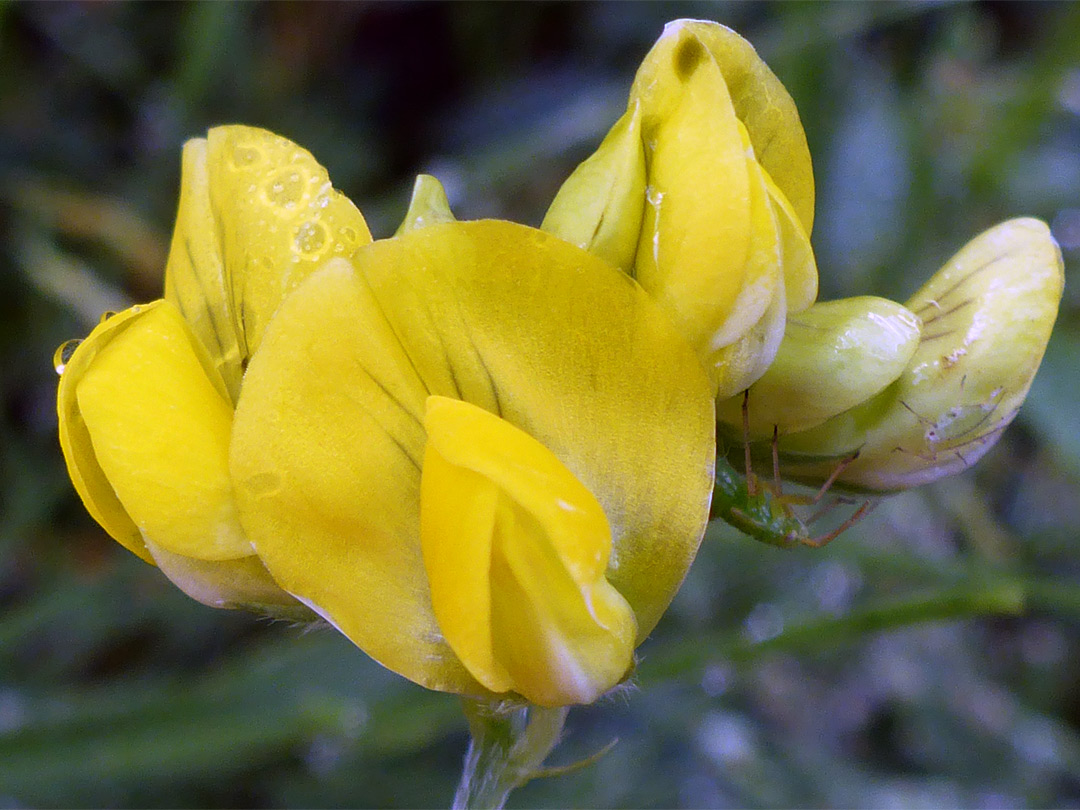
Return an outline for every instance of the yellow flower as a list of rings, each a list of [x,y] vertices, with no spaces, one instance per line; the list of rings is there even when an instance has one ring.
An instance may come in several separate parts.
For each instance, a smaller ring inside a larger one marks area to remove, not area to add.
[[[694,354],[642,290],[601,261],[539,231],[495,221],[435,224],[369,246],[351,262],[327,265],[286,300],[249,367],[234,429],[231,463],[243,520],[273,576],[385,665],[428,687],[461,692],[514,691],[539,704],[587,702],[617,682],[629,665],[632,647],[654,627],[693,558],[706,518],[712,467],[713,416],[708,385]],[[443,398],[468,403],[486,414],[447,412]],[[597,634],[621,640],[622,650],[598,649]],[[618,595],[633,611],[634,630]],[[606,533],[593,498],[610,526]]]
[[[61,436],[72,477],[88,508],[111,534],[205,602],[286,611],[298,602],[324,617],[376,660],[423,686],[465,694],[519,696],[545,707],[590,702],[628,675],[636,645],[651,631],[681,582],[704,532],[712,486],[715,420],[711,388],[694,351],[646,292],[616,269],[551,235],[502,221],[455,223],[436,180],[421,178],[400,236],[368,244],[362,218],[303,151],[265,132],[230,127],[210,132],[209,147],[189,144],[166,299],[107,319],[74,353],[60,379]]]
[[[637,72],[627,110],[592,157],[586,160],[562,186],[541,227],[593,252],[632,275],[658,301],[700,353],[722,401],[742,391],[763,374],[778,350],[787,314],[805,310],[817,296],[817,271],[809,241],[813,221],[814,185],[809,152],[795,105],[782,85],[747,42],[726,27],[710,22],[680,20],[670,23]]]
[[[914,487],[966,469],[990,449],[1022,405],[1049,340],[1063,290],[1064,274],[1061,254],[1046,225],[1035,219],[1017,219],[1000,224],[970,241],[903,306],[878,299],[852,299],[816,305],[791,323],[774,365],[750,391],[751,435],[758,439],[771,438],[772,425],[778,425],[784,474],[810,482],[824,481],[841,460],[859,454],[844,470],[838,481],[849,488],[882,492]],[[731,438],[742,435],[741,413],[729,402],[717,412]],[[831,328],[821,328],[833,310],[850,315],[852,321],[836,320]]]

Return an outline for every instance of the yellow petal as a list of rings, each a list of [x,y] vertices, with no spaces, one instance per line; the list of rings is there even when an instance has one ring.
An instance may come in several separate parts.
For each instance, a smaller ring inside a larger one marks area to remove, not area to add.
[[[326,171],[307,151],[288,140],[264,130],[241,126],[211,128],[206,141],[194,140],[185,147],[180,208],[166,272],[166,297],[178,306],[216,362],[235,402],[244,361],[257,349],[263,330],[284,296],[329,257],[349,257],[372,239],[362,215],[345,196],[333,189]]]
[[[541,228],[604,259],[609,263],[629,273],[633,273],[645,200],[645,159],[641,137],[641,117],[639,104],[634,103],[612,128],[596,152],[579,166],[561,187],[545,217]]]
[[[553,551],[543,528],[528,513],[501,502],[491,563],[493,645],[496,655],[510,674],[516,691],[537,705],[552,706],[590,703],[619,683],[631,667],[637,629],[633,613],[625,600],[602,575],[593,583],[574,582]]]
[[[900,378],[873,399],[804,433],[794,435],[782,443],[794,472],[806,478],[827,475],[826,465],[809,462],[799,466],[799,456],[838,456],[860,448],[859,457],[845,469],[840,481],[856,488],[887,492],[919,485],[963,470],[979,459],[994,443],[1019,410],[1040,363],[1055,320],[1063,288],[1064,275],[1061,254],[1046,225],[1032,218],[1004,222],[977,237],[960,251],[905,305],[924,321],[919,345]]]
[[[761,319],[740,339],[719,353],[717,402],[722,403],[744,391],[756,382],[770,367],[781,345],[785,330],[786,316],[786,300],[783,285],[778,286],[771,305]]]
[[[433,224],[456,221],[451,211],[445,190],[438,179],[430,175],[420,174],[416,178],[409,206],[405,216],[395,235],[399,235],[418,228]]]
[[[590,702],[619,682],[631,664],[637,626],[629,605],[604,577],[613,542],[607,519],[595,497],[547,448],[509,423],[477,407],[461,401],[434,396],[428,399],[425,423],[428,435],[421,489],[421,538],[435,615],[453,650],[483,685],[493,691],[516,691],[535,704],[551,706]]]
[[[500,493],[495,483],[476,472],[455,467],[429,444],[425,454],[421,488],[421,536],[424,562],[429,584],[434,615],[448,643],[471,675],[487,689],[496,693],[507,692],[514,687],[513,679],[495,656],[492,639],[491,581],[492,549]]]
[[[234,559],[208,561],[176,554],[149,540],[146,545],[160,569],[172,582],[189,596],[204,604],[218,608],[240,608],[258,613],[263,616],[295,622],[310,622],[317,617],[310,610],[279,588],[257,557],[253,555]]]
[[[900,305],[882,298],[858,297],[816,304],[801,314],[788,318],[783,341],[773,363],[751,389],[748,410],[751,439],[770,439],[775,425],[781,435],[806,430],[865,401],[878,393],[900,376],[918,346],[921,322],[912,312]],[[727,425],[732,435],[742,438],[742,396],[718,404],[718,420]]]
[[[78,385],[86,371],[96,358],[98,351],[124,330],[147,309],[159,305],[155,304],[134,307],[104,320],[78,346],[63,366],[57,397],[59,439],[70,478],[87,510],[111,537],[146,561],[154,563],[139,531],[120,502],[97,460],[91,438],[79,408],[77,393]]]
[[[736,311],[741,314],[763,311],[760,320],[737,336],[730,331],[736,319],[732,319],[722,327],[710,354],[706,355],[706,366],[713,369],[718,389],[718,401],[723,401],[746,389],[758,379],[770,365],[781,343],[787,311],[786,290],[781,278],[782,246],[780,231],[770,203],[765,174],[754,160],[745,128],[739,122],[739,128],[747,154],[746,160],[750,187],[750,207],[751,221],[750,244],[743,287],[736,299]]]
[[[245,357],[242,339],[238,331],[232,303],[232,289],[224,262],[219,224],[211,204],[210,179],[207,161],[207,143],[205,139],[191,139],[183,147],[180,199],[165,276],[165,298],[178,308],[196,337],[206,349],[226,387],[233,402],[238,398]]]
[[[675,20],[665,27],[664,37],[686,36],[688,32],[702,43],[718,66],[725,79],[737,117],[747,126],[758,161],[789,201],[807,235],[812,231],[814,212],[814,183],[810,153],[795,103],[781,82],[758,55],[751,44],[732,30],[715,22],[691,20]]]
[[[176,308],[164,300],[143,308],[108,336],[75,382],[75,398],[92,444],[94,456],[121,504],[144,538],[175,553],[206,560],[231,559],[252,554],[252,550],[239,525],[228,470],[228,449],[232,418],[231,404],[211,381],[201,348]]]
[[[781,274],[783,255],[783,245],[779,228],[771,203],[765,174],[754,158],[748,134],[741,122],[737,122],[744,149],[749,187],[749,207],[750,221],[749,244],[742,286],[735,299],[733,310],[735,315],[722,325],[713,338],[712,349],[731,345],[748,332],[741,324],[755,318],[761,319],[771,307],[775,312],[778,294],[784,292]],[[782,321],[786,313],[786,298],[780,316]]]
[[[818,273],[815,258],[808,235],[787,198],[763,169],[763,175],[768,191],[773,213],[781,235],[783,263],[783,277],[789,314],[798,314],[814,304],[818,290]]]
[[[739,295],[748,287],[747,263],[752,227],[750,187],[744,144],[728,91],[718,67],[702,44],[688,28],[661,38],[644,60],[631,90],[631,103],[640,102],[648,175],[645,210],[635,265],[635,278],[656,298],[703,356],[735,341],[759,320],[771,300],[769,296],[754,296],[744,309],[736,306]]]
[[[461,692],[483,691],[446,644],[434,615],[420,543],[420,474],[427,436],[422,424],[429,394],[467,401],[501,417],[545,445],[599,501],[611,525],[614,545],[606,576],[636,612],[639,641],[656,623],[684,576],[704,529],[711,487],[715,424],[710,385],[692,349],[634,281],[601,260],[543,232],[502,221],[437,224],[365,247],[352,263],[331,263],[287,297],[248,369],[234,427],[231,462],[244,526],[275,580],[329,619],[382,664],[428,687]]]

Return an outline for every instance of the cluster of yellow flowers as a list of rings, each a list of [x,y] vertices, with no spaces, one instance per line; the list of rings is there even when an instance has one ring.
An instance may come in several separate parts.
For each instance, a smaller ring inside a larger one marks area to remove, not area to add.
[[[419,177],[405,222],[394,237],[373,241],[362,215],[306,150],[270,132],[239,126],[219,127],[184,147],[182,189],[162,299],[106,318],[77,348],[64,347],[58,399],[60,438],[72,480],[88,510],[109,534],[201,602],[292,618],[321,616],[386,667],[432,689],[558,706],[591,702],[628,676],[636,647],[658,622],[692,562],[708,522],[718,430],[742,432],[742,392],[750,389],[751,440],[782,434],[785,464],[810,481],[859,450],[842,478],[850,487],[900,489],[964,468],[982,454],[1016,413],[1042,356],[1061,296],[1063,265],[1046,226],[1030,219],[1004,223],[969,244],[906,305],[868,297],[816,304],[817,270],[810,244],[815,194],[809,153],[794,102],[747,42],[715,22],[671,22],[638,71],[625,115],[560,190],[539,230],[503,221],[456,222],[435,178]]]

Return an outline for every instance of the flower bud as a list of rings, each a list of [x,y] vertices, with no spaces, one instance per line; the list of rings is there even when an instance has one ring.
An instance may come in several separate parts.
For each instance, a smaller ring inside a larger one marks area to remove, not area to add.
[[[902,490],[964,470],[986,453],[1019,411],[1043,356],[1058,310],[1064,279],[1062,256],[1045,223],[1032,219],[1015,219],[988,230],[966,245],[905,304],[923,323],[918,346],[899,378],[876,396],[810,430],[784,437],[780,444],[785,475],[810,480],[823,480],[835,467],[836,460],[858,452],[858,457],[846,467],[838,481],[850,487],[870,491]]]
[[[772,439],[774,427],[781,436],[807,430],[871,398],[900,376],[920,343],[921,321],[908,309],[891,301],[873,297],[857,297],[818,303],[786,321],[784,338],[772,365],[750,389],[747,413],[751,440]],[[718,419],[732,438],[742,441],[743,433],[743,396],[737,396],[718,404]]]
[[[543,227],[627,270],[656,298],[699,352],[723,400],[746,388],[765,371],[779,346],[786,312],[800,312],[812,303],[817,293],[817,273],[808,236],[812,226],[814,190],[809,153],[795,106],[783,87],[745,39],[715,23],[681,20],[669,24],[642,64],[634,81],[628,109],[595,154],[580,166],[557,194]]]

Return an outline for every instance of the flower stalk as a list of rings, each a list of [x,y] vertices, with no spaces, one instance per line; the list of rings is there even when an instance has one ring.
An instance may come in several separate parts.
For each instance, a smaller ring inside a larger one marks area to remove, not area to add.
[[[564,707],[553,708],[462,698],[462,704],[469,724],[471,739],[465,759],[462,776],[451,806],[456,810],[503,807],[511,791],[529,781],[541,768],[544,761],[559,740],[568,710]]]

